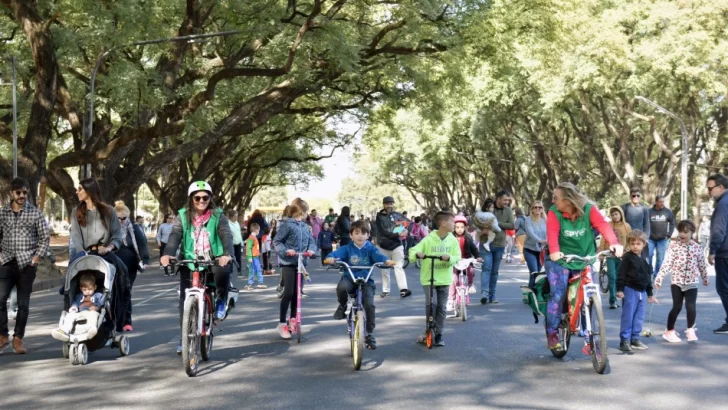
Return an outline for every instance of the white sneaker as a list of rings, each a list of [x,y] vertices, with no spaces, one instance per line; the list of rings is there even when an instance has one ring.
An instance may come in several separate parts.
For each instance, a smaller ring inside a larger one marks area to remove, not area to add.
[[[288,325],[284,323],[279,323],[276,329],[281,337],[284,339],[291,339],[291,333],[290,333]]]
[[[665,340],[671,343],[680,343],[682,340],[679,338],[674,330],[670,331],[666,330],[665,331],[662,336],[664,340]]]
[[[691,342],[692,341],[698,341],[698,336],[697,338],[696,331],[697,329],[693,327],[694,328],[689,328],[685,330],[685,335],[687,339],[687,341]]]
[[[59,328],[55,329],[51,332],[51,336],[55,339],[60,341],[65,342],[69,341],[69,335],[63,330]]]
[[[450,311],[454,310],[454,302],[450,300],[448,300],[446,308],[446,311]]]
[[[475,294],[476,292],[476,288],[475,290],[474,286],[470,286],[468,289],[468,294]]]

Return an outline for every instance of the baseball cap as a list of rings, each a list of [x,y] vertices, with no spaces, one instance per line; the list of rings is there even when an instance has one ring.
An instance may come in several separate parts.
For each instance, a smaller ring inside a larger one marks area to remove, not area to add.
[[[387,196],[383,198],[383,203],[393,203],[395,202],[393,197],[389,196]]]

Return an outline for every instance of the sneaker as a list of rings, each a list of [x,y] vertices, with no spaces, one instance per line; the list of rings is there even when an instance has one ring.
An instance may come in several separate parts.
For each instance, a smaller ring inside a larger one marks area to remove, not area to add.
[[[248,291],[250,291],[254,289],[252,285],[249,284],[247,285],[243,288],[243,290]]]
[[[21,339],[17,337],[13,337],[12,343],[13,349],[16,354],[27,354],[27,350],[24,346]]]
[[[470,286],[468,289],[468,294],[475,294],[476,292],[476,290],[474,286]]]
[[[678,343],[682,341],[674,330],[670,331],[666,329],[662,336],[664,340],[665,340],[671,343]]]
[[[448,300],[446,308],[446,311],[450,311],[454,310],[454,302],[452,300]]]
[[[721,327],[714,330],[713,333],[716,334],[728,334],[728,323],[726,323],[721,326]]]
[[[406,289],[402,289],[400,292],[400,296],[403,298],[405,298],[411,296],[412,292],[410,290]]]
[[[698,336],[697,338],[696,331],[697,329],[693,327],[694,328],[690,328],[686,329],[685,334],[686,337],[688,342],[697,341],[698,341]]]
[[[333,316],[334,319],[337,320],[341,320],[345,318],[346,306],[339,305],[336,310]]]
[[[291,333],[290,333],[288,325],[284,323],[279,323],[276,329],[281,337],[284,339],[291,339]]]
[[[382,298],[384,298],[388,296],[389,294],[389,292],[382,292],[380,296]]]
[[[55,329],[51,332],[51,336],[55,339],[63,342],[67,342],[70,338],[68,334],[63,330],[59,328]]]
[[[557,331],[552,331],[554,332],[547,332],[547,347],[551,350],[556,350],[561,349],[561,345],[559,337]]]
[[[493,297],[491,297],[490,299],[489,297],[488,303],[494,304],[498,304],[499,303],[497,298]]]
[[[488,298],[484,296],[482,298],[481,296],[480,303],[484,305],[488,303]]]
[[[123,329],[124,332],[132,332],[133,330],[133,328],[131,324],[128,324],[124,326]]]
[[[615,309],[619,306],[615,303],[611,304],[610,303],[609,309]]]
[[[445,346],[445,344],[443,340],[442,334],[436,334],[434,340],[434,346],[438,346],[440,347]]]
[[[648,346],[639,340],[632,340],[631,345],[632,349],[637,350],[647,350],[648,348]]]
[[[267,289],[267,286],[266,285],[261,283],[256,286],[256,289]]]
[[[218,300],[216,304],[216,318],[218,319],[222,319],[224,318],[226,313],[225,302],[221,300]]]
[[[629,342],[627,341],[622,341],[621,340],[619,349],[624,352],[630,352],[632,351],[632,347],[631,347]]]
[[[371,334],[368,334],[365,339],[365,343],[366,347],[370,350],[376,350],[377,346],[375,337]]]

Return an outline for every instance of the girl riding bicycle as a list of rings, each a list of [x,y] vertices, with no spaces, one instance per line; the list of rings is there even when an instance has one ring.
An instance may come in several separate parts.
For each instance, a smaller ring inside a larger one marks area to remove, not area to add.
[[[596,255],[596,247],[594,234],[592,228],[596,228],[606,239],[612,251],[616,257],[621,257],[623,247],[619,243],[613,231],[596,206],[573,184],[564,182],[559,184],[554,190],[553,199],[554,204],[549,211],[547,218],[547,238],[552,264],[548,267],[547,275],[550,287],[550,294],[545,322],[548,346],[551,350],[561,348],[557,329],[561,320],[563,301],[570,277],[579,275],[585,266],[585,262],[579,261],[565,262],[563,258],[565,254],[573,254],[583,257]]]
[[[231,253],[233,249],[233,240],[228,220],[222,209],[216,207],[212,197],[213,193],[212,188],[206,181],[192,182],[188,189],[188,201],[186,207],[179,210],[179,216],[175,221],[162,257],[160,261],[163,266],[169,266],[170,259],[174,259],[178,249],[180,249],[180,258],[188,260],[202,259],[208,261],[217,259],[218,266],[212,268],[215,283],[217,298],[217,304],[215,308],[215,314],[218,319],[225,316],[225,306],[232,269],[231,260]],[[186,296],[185,292],[191,285],[191,269],[185,265],[179,268],[180,286],[179,298],[180,326],[182,318],[184,301]],[[182,353],[181,339],[177,347],[177,352]]]
[[[281,220],[273,242],[281,269],[281,275],[283,283],[283,289],[280,306],[279,324],[275,328],[283,339],[291,339],[291,334],[286,319],[289,306],[291,310],[291,317],[295,317],[297,312],[297,294],[296,289],[298,269],[298,259],[295,253],[307,252],[314,254],[317,250],[316,243],[308,226],[304,220],[309,209],[308,203],[297,197],[292,202],[287,214],[289,218]]]
[[[462,215],[457,215],[454,219],[454,234],[455,238],[458,242],[462,258],[475,258],[481,261],[478,248],[475,244],[473,239],[466,231],[468,224],[466,217]],[[456,295],[456,289],[458,280],[457,273],[453,272],[453,282],[450,287],[447,308],[448,311],[455,310],[453,305]],[[469,267],[467,270],[468,284],[468,293],[475,294],[475,289],[473,285],[474,279],[473,267]]]

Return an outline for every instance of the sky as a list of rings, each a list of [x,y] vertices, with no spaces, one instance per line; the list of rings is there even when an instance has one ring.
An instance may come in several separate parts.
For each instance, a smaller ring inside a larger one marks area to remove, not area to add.
[[[324,159],[319,162],[323,169],[324,176],[322,180],[309,182],[309,188],[299,187],[291,187],[289,190],[289,197],[293,198],[297,197],[330,199],[336,204],[343,179],[354,176],[351,159],[353,155],[352,148],[336,150],[334,154],[331,158]]]

